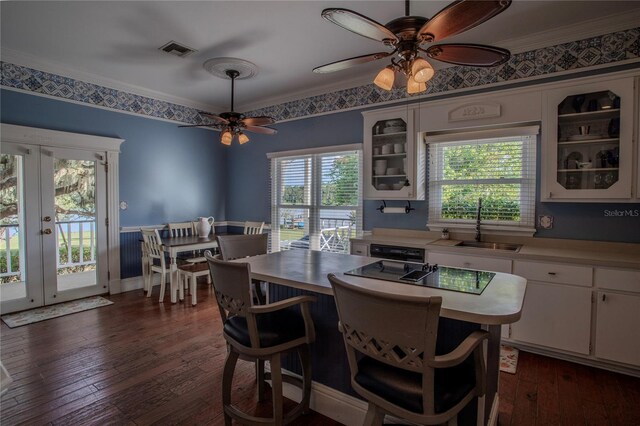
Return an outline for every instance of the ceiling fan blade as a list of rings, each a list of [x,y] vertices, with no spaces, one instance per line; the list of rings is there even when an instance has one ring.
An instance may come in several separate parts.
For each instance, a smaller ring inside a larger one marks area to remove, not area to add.
[[[211,129],[216,131],[220,131],[221,130],[218,126],[217,128],[215,125],[197,124],[199,125],[180,125],[177,127],[185,127],[183,128],[195,127],[206,128]]]
[[[322,10],[322,17],[339,26],[354,33],[365,37],[371,39],[382,42],[386,40],[398,41],[397,36],[383,25],[363,15],[348,9],[338,8],[330,8]]]
[[[315,73],[326,73],[333,72],[341,70],[357,65],[369,62],[376,60],[381,59],[390,55],[396,51],[392,52],[382,52],[354,57],[338,61],[314,68],[313,71]]]
[[[244,119],[243,122],[246,126],[261,126],[269,124],[274,124],[275,120],[271,117],[265,116],[258,116],[256,117],[249,117]]]
[[[256,133],[272,135],[277,133],[277,130],[272,128],[267,127],[253,126],[249,125],[245,127],[245,130],[248,131]]]
[[[459,65],[481,67],[491,67],[499,65],[509,60],[511,54],[508,50],[496,47],[474,44],[443,44],[431,46],[427,50],[423,49],[429,57],[440,61]]]
[[[200,114],[209,118],[213,120],[223,124],[227,124],[228,122],[229,121],[217,115],[212,114],[203,112],[200,113]]]
[[[424,41],[440,41],[446,38],[466,31],[484,22],[502,12],[511,4],[511,0],[493,0],[489,1],[481,0],[461,0],[451,4],[439,12],[423,25],[418,34],[418,39],[427,39]],[[433,40],[429,40],[429,35],[433,36]]]

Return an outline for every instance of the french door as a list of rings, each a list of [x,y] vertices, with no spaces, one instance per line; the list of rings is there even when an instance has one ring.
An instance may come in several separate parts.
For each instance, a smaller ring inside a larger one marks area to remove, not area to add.
[[[106,207],[106,181],[105,152],[3,142],[0,147],[0,194],[3,200],[0,211],[0,310],[4,313],[57,303],[107,292],[108,285]]]

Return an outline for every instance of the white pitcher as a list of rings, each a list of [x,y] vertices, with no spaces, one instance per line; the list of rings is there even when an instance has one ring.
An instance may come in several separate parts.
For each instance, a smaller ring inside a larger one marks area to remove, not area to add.
[[[206,237],[210,234],[214,221],[213,217],[204,218],[206,217],[199,217],[196,226],[196,230],[199,237]]]

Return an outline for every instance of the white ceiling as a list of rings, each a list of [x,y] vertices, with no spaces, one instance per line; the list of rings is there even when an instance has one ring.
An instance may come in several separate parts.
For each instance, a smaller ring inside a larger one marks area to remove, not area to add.
[[[183,1],[149,2],[141,1],[119,2],[89,1],[1,2],[1,58],[5,60],[110,86],[219,112],[229,109],[230,83],[208,74],[202,67],[204,60],[215,57],[236,57],[251,61],[260,68],[257,76],[236,83],[236,110],[241,111],[371,82],[377,70],[388,62],[383,60],[330,74],[313,74],[314,67],[342,59],[385,50],[381,44],[346,31],[321,18],[321,11],[328,7],[348,7],[383,24],[404,14],[404,1],[343,1],[224,1],[190,2]],[[514,0],[513,4],[502,14],[467,32],[447,40],[499,45],[514,52],[632,27],[640,15],[640,1],[532,1]],[[411,14],[430,17],[450,2],[444,1],[412,1]],[[182,58],[163,53],[157,49],[171,39],[199,50],[195,54]]]

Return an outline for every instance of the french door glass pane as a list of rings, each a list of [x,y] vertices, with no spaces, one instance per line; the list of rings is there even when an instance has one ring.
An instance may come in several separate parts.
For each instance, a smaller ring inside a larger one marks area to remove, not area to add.
[[[0,297],[2,301],[26,298],[26,271],[24,259],[24,198],[23,189],[24,185],[23,166],[23,159],[21,155],[0,154],[0,197],[2,201],[0,205],[0,280],[1,290]]]
[[[58,290],[68,290],[81,287],[95,286],[97,281],[96,270],[96,249],[97,245],[96,224],[96,161],[61,159],[56,159],[54,163],[55,219],[57,273],[58,277],[57,284]]]

